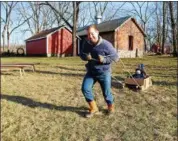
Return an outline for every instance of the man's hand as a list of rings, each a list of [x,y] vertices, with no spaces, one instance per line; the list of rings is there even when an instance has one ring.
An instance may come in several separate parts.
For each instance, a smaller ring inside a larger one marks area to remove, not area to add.
[[[104,62],[104,56],[100,55],[98,55],[99,62],[102,63]]]
[[[89,62],[92,58],[92,57],[89,53],[86,57],[86,58]]]

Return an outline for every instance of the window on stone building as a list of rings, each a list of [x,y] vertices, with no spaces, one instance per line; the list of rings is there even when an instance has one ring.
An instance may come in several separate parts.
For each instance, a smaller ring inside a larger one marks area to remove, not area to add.
[[[133,36],[129,36],[129,50],[133,50]]]

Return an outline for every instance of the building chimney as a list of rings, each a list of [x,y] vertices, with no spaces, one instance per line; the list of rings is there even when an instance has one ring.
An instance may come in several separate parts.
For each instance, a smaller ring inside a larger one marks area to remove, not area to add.
[[[99,14],[98,14],[95,16],[96,24],[100,24],[102,19],[102,16]]]

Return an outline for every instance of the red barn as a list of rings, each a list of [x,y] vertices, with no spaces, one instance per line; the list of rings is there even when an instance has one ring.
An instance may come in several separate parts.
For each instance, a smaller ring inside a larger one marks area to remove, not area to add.
[[[100,33],[100,36],[105,39],[111,42],[113,46],[117,49],[119,53],[121,58],[127,58],[142,57],[143,55],[145,43],[144,44],[144,39],[146,36],[146,35],[141,27],[136,21],[135,19],[129,16],[125,17],[123,17],[121,18],[103,22],[96,25]],[[78,34],[81,38],[82,39],[86,38],[86,33],[87,35],[86,28],[86,27],[81,28],[83,29],[78,30]],[[82,43],[83,39],[81,42],[81,46],[82,44]]]
[[[155,53],[159,53],[160,52],[161,54],[162,50],[161,47],[157,44],[153,44],[151,48],[151,51]],[[172,48],[170,43],[165,43],[164,46],[164,53],[166,54],[170,54],[171,52],[171,48]]]
[[[72,56],[73,52],[72,43],[72,31],[65,26],[62,26],[58,27],[46,30],[39,33],[31,37],[26,40],[26,55],[33,56],[39,56],[37,55],[44,56],[49,56],[47,57],[54,56],[59,56],[57,57],[64,56]],[[79,39],[77,36],[77,54],[79,51],[78,52],[79,45]]]
[[[160,47],[159,45],[155,44],[153,44],[151,48],[151,51],[155,53],[161,52]]]

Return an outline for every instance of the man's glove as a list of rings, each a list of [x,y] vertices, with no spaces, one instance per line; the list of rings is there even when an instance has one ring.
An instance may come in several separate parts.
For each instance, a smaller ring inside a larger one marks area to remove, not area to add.
[[[86,54],[86,58],[89,62],[92,58],[92,57],[89,53],[87,56]]]
[[[104,62],[104,56],[100,55],[98,55],[99,62],[102,63]]]

